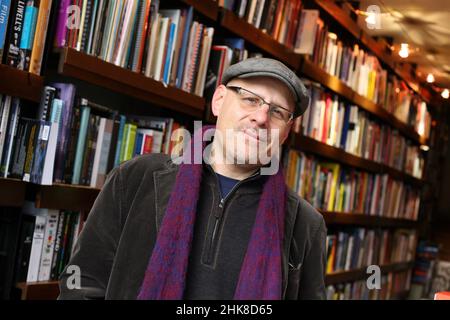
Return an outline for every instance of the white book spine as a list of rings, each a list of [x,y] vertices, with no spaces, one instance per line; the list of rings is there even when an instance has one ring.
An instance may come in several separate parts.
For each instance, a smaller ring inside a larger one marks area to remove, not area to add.
[[[56,149],[58,139],[58,135],[59,123],[53,122],[51,126],[47,148],[46,156],[45,157],[43,170],[41,182],[42,185],[51,185],[53,182],[53,172],[55,159]]]
[[[27,282],[35,282],[38,280],[40,261],[43,246],[45,231],[47,216],[47,209],[41,209],[40,214],[36,216],[34,233],[33,238],[32,246],[30,255],[28,271],[27,276]]]
[[[40,263],[38,281],[49,281],[50,277],[54,247],[56,232],[58,224],[59,210],[55,210],[49,209],[48,211],[43,246]]]

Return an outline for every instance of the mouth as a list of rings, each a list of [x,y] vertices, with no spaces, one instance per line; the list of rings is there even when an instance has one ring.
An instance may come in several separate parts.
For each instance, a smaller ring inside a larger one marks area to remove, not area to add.
[[[263,134],[258,133],[258,130],[256,129],[247,128],[243,130],[243,133],[255,140],[260,141],[266,141],[266,139],[263,135]]]

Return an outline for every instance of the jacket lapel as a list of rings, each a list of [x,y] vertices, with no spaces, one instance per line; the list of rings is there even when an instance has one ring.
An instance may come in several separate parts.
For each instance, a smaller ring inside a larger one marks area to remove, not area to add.
[[[178,170],[178,166],[173,166],[168,169],[160,171],[153,172],[154,178],[155,197],[156,227],[157,231],[159,231],[169,200],[172,188],[175,182],[176,177]]]

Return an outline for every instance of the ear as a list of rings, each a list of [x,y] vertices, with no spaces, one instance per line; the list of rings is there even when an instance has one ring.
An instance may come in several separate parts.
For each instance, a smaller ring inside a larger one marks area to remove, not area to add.
[[[218,116],[222,108],[224,100],[226,93],[226,87],[222,84],[216,88],[216,89],[213,95],[211,103],[212,113],[213,111],[214,116]]]

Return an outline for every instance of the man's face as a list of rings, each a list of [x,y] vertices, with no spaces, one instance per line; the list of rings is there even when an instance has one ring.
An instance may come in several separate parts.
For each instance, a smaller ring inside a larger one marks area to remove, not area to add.
[[[268,163],[265,159],[270,160],[272,154],[287,138],[293,121],[287,123],[276,119],[269,112],[269,107],[266,103],[254,109],[246,107],[244,100],[246,91],[243,95],[222,85],[216,89],[212,101],[212,110],[217,119],[216,128],[224,139],[219,141],[219,146],[228,157],[233,159],[233,163],[238,164],[248,163],[258,166]],[[294,111],[294,98],[292,93],[282,81],[268,77],[252,77],[245,79],[233,79],[226,85],[243,88],[263,98],[266,102],[280,106],[292,112]]]

